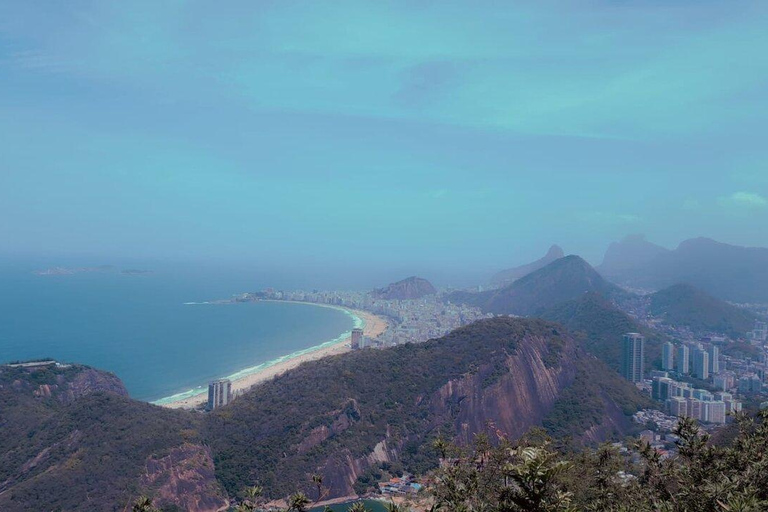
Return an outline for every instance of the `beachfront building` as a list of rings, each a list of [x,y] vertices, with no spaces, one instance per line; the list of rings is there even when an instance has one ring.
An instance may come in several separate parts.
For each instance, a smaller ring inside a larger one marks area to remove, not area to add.
[[[209,383],[208,392],[208,399],[207,410],[213,410],[229,403],[232,398],[232,390],[231,381],[228,379],[220,379]]]
[[[362,349],[365,345],[365,339],[363,333],[363,329],[359,328],[354,328],[351,332],[351,348],[354,350]]]

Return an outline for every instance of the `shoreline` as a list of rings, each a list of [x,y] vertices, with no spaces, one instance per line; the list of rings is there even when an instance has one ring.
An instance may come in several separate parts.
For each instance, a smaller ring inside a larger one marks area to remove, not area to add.
[[[349,341],[351,336],[351,330],[343,333],[335,339],[282,356],[275,359],[246,368],[226,377],[232,381],[232,391],[235,396],[256,385],[271,379],[308,361],[316,360],[321,358],[350,351]],[[291,304],[305,304],[336,309],[344,312],[353,318],[354,324],[353,328],[362,327],[366,337],[375,338],[384,332],[389,326],[388,320],[366,311],[355,310],[334,305],[297,301],[265,300],[262,302],[279,302]],[[157,400],[149,403],[160,406],[170,408],[194,409],[207,402],[207,385]]]

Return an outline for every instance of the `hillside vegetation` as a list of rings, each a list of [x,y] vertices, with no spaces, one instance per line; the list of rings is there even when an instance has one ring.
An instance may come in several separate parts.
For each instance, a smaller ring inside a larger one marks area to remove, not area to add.
[[[661,355],[661,345],[665,342],[659,334],[642,326],[598,293],[588,293],[578,299],[560,304],[541,313],[542,318],[562,324],[574,334],[586,350],[601,360],[616,372],[620,371],[621,364],[622,336],[629,332],[640,332],[646,337],[646,367],[658,366]]]
[[[756,318],[753,314],[746,310],[738,308],[722,300],[716,298],[688,284],[677,284],[650,295],[650,313],[661,318],[667,323],[680,326],[685,326],[696,332],[708,332],[725,333],[734,337],[744,337],[746,332],[753,329]]]
[[[419,474],[436,467],[438,460],[429,443],[440,435],[463,445],[491,424],[513,439],[539,424],[555,435],[572,436],[576,442],[590,443],[628,433],[628,414],[647,404],[638,391],[580,348],[569,333],[560,326],[543,320],[500,317],[463,327],[438,340],[380,350],[364,350],[311,362],[248,392],[228,406],[209,414],[168,410],[129,399],[115,377],[81,366],[35,370],[0,367],[0,510],[122,510],[135,495],[148,494],[165,510],[216,510],[254,484],[262,485],[268,498],[282,498],[298,489],[313,495],[312,474],[321,475],[329,496],[341,496],[375,487],[377,478],[406,470]]]

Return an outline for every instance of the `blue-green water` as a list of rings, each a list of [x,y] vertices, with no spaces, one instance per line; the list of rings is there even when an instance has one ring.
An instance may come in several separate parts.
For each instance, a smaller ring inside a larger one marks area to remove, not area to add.
[[[235,274],[218,273],[208,274],[170,269],[143,276],[127,276],[115,271],[58,276],[39,276],[31,274],[30,267],[0,266],[0,362],[48,357],[63,361],[82,363],[113,372],[123,380],[132,396],[142,400],[156,400],[203,386],[211,379],[223,377],[338,338],[354,326],[354,317],[340,310],[309,305],[268,302],[218,305],[185,305],[184,302],[201,302],[259,288],[259,283]]]
[[[363,500],[363,502],[369,511],[374,512],[383,512],[386,510],[384,505],[381,501],[375,500]],[[351,504],[343,504],[341,505],[334,505],[329,507],[332,511],[337,512],[346,512]],[[322,507],[318,508],[310,509],[310,512],[321,512],[325,509]]]

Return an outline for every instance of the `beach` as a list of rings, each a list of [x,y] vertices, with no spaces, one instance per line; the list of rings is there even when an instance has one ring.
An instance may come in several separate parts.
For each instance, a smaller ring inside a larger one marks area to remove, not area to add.
[[[258,384],[269,380],[308,361],[312,361],[325,357],[350,351],[349,335],[337,339],[332,343],[319,345],[318,347],[308,349],[292,357],[286,356],[286,358],[251,373],[232,379],[232,390],[235,395],[239,394]],[[369,312],[344,308],[337,308],[342,309],[363,321],[364,336],[373,339],[384,333],[388,326],[387,320]],[[170,401],[164,401],[154,402],[158,405],[169,408],[193,409],[207,403],[207,392]],[[322,304],[311,303],[312,305],[328,307],[336,307]]]

